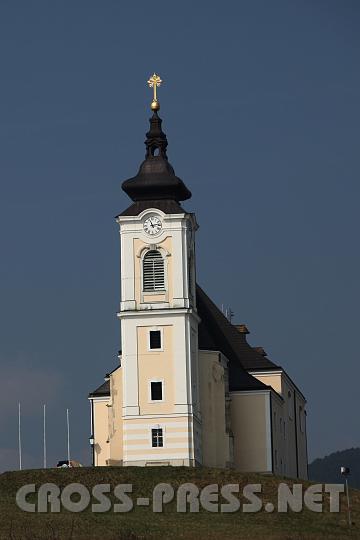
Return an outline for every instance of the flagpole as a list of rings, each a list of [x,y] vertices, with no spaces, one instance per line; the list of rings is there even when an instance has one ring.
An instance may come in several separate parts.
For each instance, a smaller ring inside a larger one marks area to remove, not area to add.
[[[69,416],[69,409],[66,410],[67,414],[67,452],[68,462],[68,466],[70,466],[70,433]]]
[[[22,470],[22,453],[21,434],[21,405],[19,401],[18,406],[18,439],[19,459],[19,470]]]
[[[46,406],[44,403],[43,408],[43,464],[45,470],[47,467],[47,458],[46,439]]]

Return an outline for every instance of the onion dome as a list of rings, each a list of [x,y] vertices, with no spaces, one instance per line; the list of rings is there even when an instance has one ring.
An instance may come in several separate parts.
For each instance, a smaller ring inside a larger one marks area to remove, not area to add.
[[[150,128],[146,136],[146,152],[145,159],[140,166],[137,175],[123,182],[122,188],[133,201],[158,200],[171,200],[179,202],[191,198],[191,193],[181,179],[176,176],[173,168],[169,162],[167,156],[167,148],[168,144],[166,135],[162,130],[162,120],[158,115],[157,110],[154,110],[153,115],[150,119]]]

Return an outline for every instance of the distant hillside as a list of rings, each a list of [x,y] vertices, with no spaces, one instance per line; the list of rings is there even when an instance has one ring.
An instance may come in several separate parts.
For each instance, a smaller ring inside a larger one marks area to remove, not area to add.
[[[343,481],[340,472],[340,467],[345,466],[350,468],[351,473],[349,477],[349,485],[360,490],[360,448],[352,448],[349,449],[333,453],[325,457],[314,460],[309,466],[309,478],[314,481],[333,483],[338,483]]]

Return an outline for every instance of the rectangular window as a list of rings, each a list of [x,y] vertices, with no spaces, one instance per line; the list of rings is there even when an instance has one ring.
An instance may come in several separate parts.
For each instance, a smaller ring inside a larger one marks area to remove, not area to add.
[[[160,401],[163,399],[162,382],[161,382],[155,381],[157,382],[151,382],[151,400],[154,401]]]
[[[162,428],[153,428],[152,431],[152,447],[163,447],[163,432]]]
[[[159,251],[155,250],[149,250],[145,255],[143,259],[143,291],[161,291],[165,290],[165,269],[164,260],[162,255]]]
[[[162,348],[161,337],[161,331],[159,330],[151,330],[149,339],[150,347],[151,350],[161,349]]]

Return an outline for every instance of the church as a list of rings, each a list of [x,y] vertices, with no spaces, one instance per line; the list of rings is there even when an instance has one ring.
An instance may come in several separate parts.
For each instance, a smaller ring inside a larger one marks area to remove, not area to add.
[[[156,90],[162,81],[155,73],[148,82],[154,93],[149,131],[146,135],[146,155],[136,176],[123,182],[122,188],[133,202],[116,218],[120,234],[121,266],[121,301],[118,316],[121,326],[121,348],[118,366],[105,376],[105,381],[89,395],[91,413],[93,466],[201,466],[231,468],[245,472],[257,472],[307,479],[306,399],[283,367],[270,360],[262,347],[252,347],[248,341],[249,331],[245,324],[233,324],[197,283],[195,242],[198,225],[195,215],[184,208],[182,203],[191,197],[191,192],[176,174],[167,157],[167,141],[159,114],[160,107]]]

